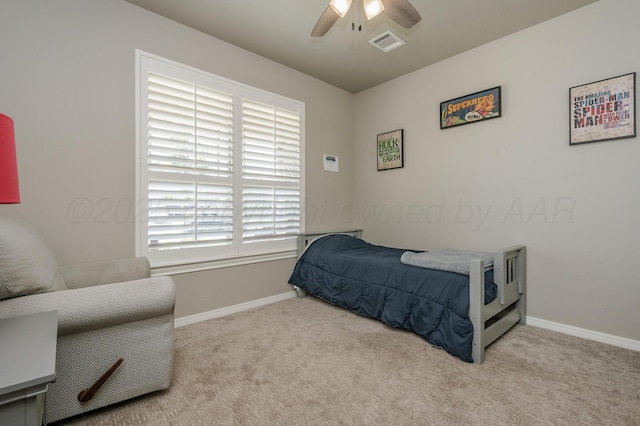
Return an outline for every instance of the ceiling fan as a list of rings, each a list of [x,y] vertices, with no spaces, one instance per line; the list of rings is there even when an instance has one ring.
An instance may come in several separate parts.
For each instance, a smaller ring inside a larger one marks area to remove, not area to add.
[[[394,21],[405,28],[410,28],[421,20],[421,16],[408,0],[362,0],[362,4],[368,21],[382,12]],[[320,37],[324,36],[340,17],[344,17],[351,7],[352,0],[331,0],[329,5],[320,17],[314,27],[311,33],[311,37]],[[354,23],[351,28],[355,28]]]

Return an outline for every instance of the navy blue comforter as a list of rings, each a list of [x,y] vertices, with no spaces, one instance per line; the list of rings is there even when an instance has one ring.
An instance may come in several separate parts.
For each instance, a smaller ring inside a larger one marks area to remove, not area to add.
[[[373,245],[359,239],[345,235],[329,235],[321,238],[312,243],[298,260],[289,281],[312,295],[362,315],[383,321],[387,325],[415,332],[433,345],[441,348],[467,362],[472,362],[471,352],[473,333],[473,326],[469,318],[469,277],[455,273],[428,269],[402,264],[399,257],[407,250]],[[497,295],[492,270],[485,273],[485,303],[490,302]]]

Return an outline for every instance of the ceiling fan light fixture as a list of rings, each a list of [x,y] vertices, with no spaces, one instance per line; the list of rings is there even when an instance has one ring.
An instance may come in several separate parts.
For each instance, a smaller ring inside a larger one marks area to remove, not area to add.
[[[380,0],[363,0],[363,4],[366,16],[368,20],[369,20],[376,16],[384,10],[384,6]]]
[[[350,8],[351,6],[352,0],[331,0],[330,5],[333,9],[340,17],[344,17]]]

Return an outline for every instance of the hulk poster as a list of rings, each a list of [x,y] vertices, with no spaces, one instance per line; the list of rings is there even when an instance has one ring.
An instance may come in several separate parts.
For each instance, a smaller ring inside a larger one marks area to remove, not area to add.
[[[390,132],[377,135],[377,167],[378,171],[404,167],[403,158],[403,130],[401,129]]]

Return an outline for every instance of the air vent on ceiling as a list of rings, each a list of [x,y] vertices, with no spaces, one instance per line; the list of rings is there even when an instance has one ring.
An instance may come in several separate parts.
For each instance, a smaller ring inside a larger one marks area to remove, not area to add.
[[[390,31],[387,31],[374,38],[368,41],[370,43],[386,53],[401,46],[406,43],[396,35]]]

